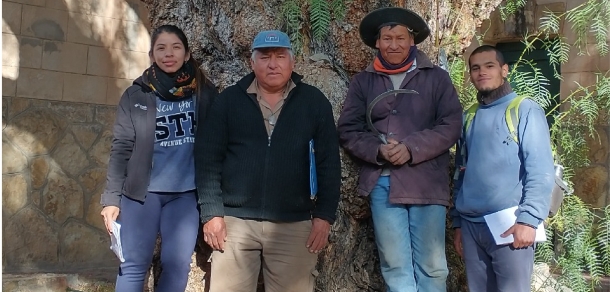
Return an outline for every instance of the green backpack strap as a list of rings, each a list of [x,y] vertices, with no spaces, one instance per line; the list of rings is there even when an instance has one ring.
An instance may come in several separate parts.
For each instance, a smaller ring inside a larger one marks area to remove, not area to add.
[[[465,135],[467,132],[474,118],[479,105],[480,104],[476,103],[471,106],[468,109],[465,114],[464,128],[463,131]]]
[[[505,113],[505,117],[507,125],[511,138],[519,145],[518,131],[519,121],[519,107],[521,102],[528,97],[524,96],[518,96],[512,100],[508,106]]]
[[[465,144],[466,146],[465,137],[467,132],[474,118],[479,105],[480,104],[476,103],[471,106],[468,109],[465,114],[464,120],[463,133],[464,137],[461,141],[460,146],[461,150],[460,153],[462,156],[464,166],[465,165],[467,158],[467,154]]]

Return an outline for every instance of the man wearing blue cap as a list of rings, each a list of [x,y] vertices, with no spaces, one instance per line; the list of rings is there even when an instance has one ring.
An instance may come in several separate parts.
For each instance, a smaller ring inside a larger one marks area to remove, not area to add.
[[[255,38],[252,47],[251,66],[254,71],[223,91],[212,105],[207,118],[198,130],[196,157],[197,187],[205,242],[213,247],[210,292],[255,291],[259,272],[262,265],[266,291],[313,292],[315,281],[317,254],[327,244],[330,226],[334,221],[340,193],[340,165],[338,140],[331,106],[324,94],[316,88],[303,82],[301,76],[293,72],[295,62],[289,38],[285,33],[273,30],[260,32]],[[310,165],[309,144],[313,140],[315,147],[314,164],[317,170],[317,195],[312,199],[310,185]]]
[[[343,110],[338,122],[340,142],[347,152],[358,158],[361,163],[358,190],[361,195],[369,196],[376,242],[380,258],[381,270],[389,292],[433,291],[438,292],[446,291],[446,278],[448,274],[445,251],[445,228],[446,208],[449,204],[449,150],[459,138],[462,124],[462,109],[455,89],[447,72],[432,63],[425,53],[416,47],[430,35],[430,30],[424,19],[411,10],[389,6],[371,12],[361,21],[359,29],[361,38],[366,45],[377,50],[377,55],[367,68],[354,76],[350,84]],[[367,108],[378,95],[393,89],[414,89],[418,94],[390,95],[380,102],[369,112],[373,126],[387,137],[387,144],[371,131],[366,122]]]

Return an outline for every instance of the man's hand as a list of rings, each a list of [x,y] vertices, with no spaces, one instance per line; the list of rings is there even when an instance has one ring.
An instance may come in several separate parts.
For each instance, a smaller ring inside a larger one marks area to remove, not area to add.
[[[533,245],[535,239],[536,231],[533,227],[517,223],[516,223],[500,236],[502,237],[506,237],[512,233],[514,240],[513,244],[512,244],[514,248],[525,248]]]
[[[390,156],[389,151],[393,149],[398,145],[390,143],[388,144],[384,144],[380,145],[378,151],[381,158],[391,163],[390,158],[391,160]]]
[[[461,232],[461,228],[455,228],[454,231],[454,246],[456,251],[461,258],[463,258],[462,236]]]
[[[211,247],[216,250],[224,251],[224,244],[227,238],[227,234],[225,222],[223,217],[215,217],[203,225],[203,229],[204,237],[204,241]]]
[[[322,219],[318,218],[313,218],[312,223],[312,227],[307,243],[306,247],[309,249],[310,253],[317,253],[327,245],[330,229],[330,223]]]
[[[386,160],[390,162],[394,165],[403,165],[412,158],[408,149],[404,144],[400,143],[394,139],[390,138],[388,140],[389,145],[395,145],[387,151],[388,158],[390,158]]]
[[[108,234],[112,234],[112,229],[111,222],[116,220],[119,215],[120,211],[119,207],[113,206],[105,206],[100,213],[103,218]]]

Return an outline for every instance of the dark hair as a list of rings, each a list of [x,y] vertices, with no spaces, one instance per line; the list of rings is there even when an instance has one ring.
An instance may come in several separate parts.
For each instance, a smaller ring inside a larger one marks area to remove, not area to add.
[[[468,60],[468,64],[470,68],[470,60],[472,56],[483,52],[487,52],[494,51],[496,54],[496,59],[499,63],[500,67],[506,64],[504,57],[501,51],[499,51],[496,47],[489,45],[482,45],[475,49],[471,54]]]
[[[167,33],[176,35],[180,40],[184,47],[186,52],[191,53],[188,61],[196,70],[195,77],[197,81],[197,97],[200,98],[201,96],[200,94],[203,87],[208,81],[203,71],[200,67],[200,63],[195,59],[190,50],[187,37],[182,30],[178,27],[174,25],[163,25],[156,28],[153,32],[151,36],[151,45],[149,55],[152,55],[153,48],[158,38],[161,33]]]

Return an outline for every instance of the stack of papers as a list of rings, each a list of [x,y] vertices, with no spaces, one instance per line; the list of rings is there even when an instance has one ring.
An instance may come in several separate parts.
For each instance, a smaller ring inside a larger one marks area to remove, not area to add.
[[[500,236],[516,223],[517,216],[519,211],[517,206],[515,206],[484,216],[485,221],[489,228],[497,245],[504,245],[509,244],[515,242],[512,234],[504,238]],[[541,242],[546,241],[546,236],[544,227],[544,223],[541,223],[536,230],[535,242]]]
[[[125,262],[125,260],[123,256],[123,253],[121,243],[120,233],[121,225],[115,221],[111,221],[112,229],[112,233],[110,234],[111,240],[111,244],[110,248],[115,254],[121,262]]]

